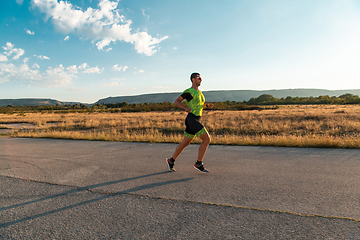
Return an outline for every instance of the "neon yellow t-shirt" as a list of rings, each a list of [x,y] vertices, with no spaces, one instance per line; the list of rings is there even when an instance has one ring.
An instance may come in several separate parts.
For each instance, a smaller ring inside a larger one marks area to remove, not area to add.
[[[197,90],[191,87],[183,91],[183,92],[180,96],[187,101],[189,109],[190,107],[191,109],[191,113],[192,113],[196,116],[202,116],[202,113],[205,102],[205,98],[201,91],[199,90]]]

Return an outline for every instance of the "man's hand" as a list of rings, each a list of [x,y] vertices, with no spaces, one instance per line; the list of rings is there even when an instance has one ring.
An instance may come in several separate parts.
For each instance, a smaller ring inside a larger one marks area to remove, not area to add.
[[[187,113],[190,113],[192,109],[188,107],[186,107],[185,110]]]
[[[213,108],[214,104],[212,103],[205,103],[204,106],[204,108]]]

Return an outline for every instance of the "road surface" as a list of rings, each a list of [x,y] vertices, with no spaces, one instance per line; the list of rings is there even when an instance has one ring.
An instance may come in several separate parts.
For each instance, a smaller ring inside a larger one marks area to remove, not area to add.
[[[1,137],[0,145],[0,239],[7,239],[279,239],[360,239],[360,151],[340,149],[284,148],[210,145],[204,159],[204,166],[211,171],[209,175],[198,172],[191,166],[196,161],[198,145],[192,144],[185,149],[176,162],[176,172],[169,172],[164,159],[172,155],[177,144],[161,144],[43,139],[10,138]]]

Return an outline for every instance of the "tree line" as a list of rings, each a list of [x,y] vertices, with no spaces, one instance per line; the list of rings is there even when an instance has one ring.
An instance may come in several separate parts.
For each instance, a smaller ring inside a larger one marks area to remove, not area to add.
[[[180,109],[170,102],[154,103],[138,103],[140,104],[132,103],[122,102],[120,103],[99,103],[92,105],[79,104],[71,105],[52,105],[30,106],[15,106],[9,105],[0,107],[0,113],[12,113],[35,112],[53,112],[57,113],[76,112],[135,112],[166,111],[175,111]],[[277,108],[276,105],[305,105],[328,104],[360,104],[360,96],[347,93],[338,97],[334,96],[331,97],[327,95],[316,97],[296,97],[276,98],[271,95],[267,94],[260,95],[260,97],[252,98],[248,101],[236,101],[214,102],[214,106],[212,110],[256,110],[273,109]]]
[[[338,97],[334,96],[324,95],[317,97],[291,97],[289,96],[285,98],[276,98],[271,95],[267,94],[263,94],[256,98],[252,98],[245,104],[252,105],[306,105],[329,104],[336,104],[340,105],[345,104],[359,104],[360,100],[359,96],[354,94],[346,93]]]

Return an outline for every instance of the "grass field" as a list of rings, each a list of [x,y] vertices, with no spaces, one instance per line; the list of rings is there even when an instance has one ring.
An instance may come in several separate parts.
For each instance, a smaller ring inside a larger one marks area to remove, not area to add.
[[[212,144],[270,146],[342,148],[360,148],[360,106],[356,105],[302,105],[298,106],[281,106],[277,109],[257,111],[205,111],[201,121],[211,134]],[[114,113],[106,112],[81,113],[33,113],[11,114],[0,114],[0,129],[11,129],[11,131],[1,135],[17,137],[30,137],[119,141],[154,142],[168,142],[173,143],[182,141],[186,112],[174,111],[172,112],[150,112],[128,113],[118,112]],[[8,127],[8,123],[19,123],[24,125],[20,128]],[[198,138],[195,142],[199,142]]]

